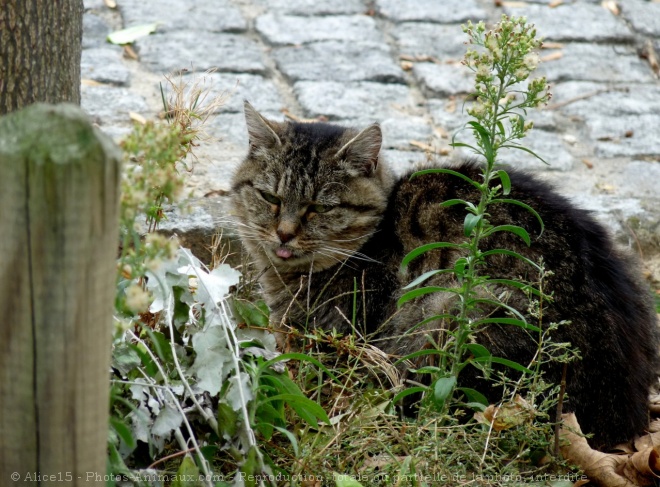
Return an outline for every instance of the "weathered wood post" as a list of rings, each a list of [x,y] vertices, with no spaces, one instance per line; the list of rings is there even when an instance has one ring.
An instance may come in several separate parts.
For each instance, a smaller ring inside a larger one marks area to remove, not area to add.
[[[0,119],[0,485],[85,485],[94,482],[105,485],[110,356],[117,242],[120,159],[118,151],[108,139],[93,128],[81,110],[73,105],[35,105]]]

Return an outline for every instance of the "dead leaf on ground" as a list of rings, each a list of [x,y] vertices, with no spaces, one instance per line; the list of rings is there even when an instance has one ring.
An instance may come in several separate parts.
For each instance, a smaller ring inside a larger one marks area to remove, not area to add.
[[[610,11],[613,15],[619,16],[621,12],[621,11],[620,7],[616,1],[612,0],[605,0],[601,2],[601,6],[606,9]]]
[[[543,62],[547,62],[557,60],[562,58],[563,56],[563,52],[559,51],[557,51],[544,56],[540,57],[540,61]]]
[[[488,425],[492,425],[493,430],[498,431],[506,430],[524,423],[531,420],[535,415],[533,406],[520,396],[516,395],[513,401],[503,404],[500,406],[490,405],[482,412],[477,412],[474,416],[477,421]]]
[[[574,413],[562,414],[563,424],[560,433],[562,441],[561,454],[568,460],[582,469],[585,475],[596,484],[602,487],[645,487],[654,485],[660,477],[660,447],[651,446],[631,454],[621,454],[605,453],[592,449],[581,432],[580,428]]]
[[[541,47],[543,49],[561,49],[565,46],[564,45],[563,43],[555,42],[547,41],[549,42],[544,41]]]
[[[552,1],[547,5],[551,8],[555,8],[563,4],[564,2],[564,0],[556,0]]]

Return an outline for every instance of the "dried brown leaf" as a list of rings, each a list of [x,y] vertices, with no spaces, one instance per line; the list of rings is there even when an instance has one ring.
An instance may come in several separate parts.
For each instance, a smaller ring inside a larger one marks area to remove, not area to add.
[[[123,45],[123,56],[128,59],[136,60],[140,59],[138,55],[130,44],[127,44]]]
[[[568,460],[580,467],[583,471],[593,482],[602,487],[644,487],[654,485],[660,474],[660,447],[649,447],[641,451],[630,454],[619,454],[605,453],[592,449],[582,434],[576,416],[572,413],[562,415],[563,425],[560,434],[564,444],[561,448],[562,455]]]
[[[542,62],[547,62],[557,60],[562,58],[563,56],[563,52],[559,51],[557,51],[541,57],[540,60]]]
[[[547,41],[548,42],[544,41],[541,47],[543,49],[561,49],[565,46],[564,45],[563,43]]]
[[[104,84],[94,80],[88,79],[82,79],[81,82],[81,84],[88,86],[101,86]]]
[[[616,1],[612,0],[605,0],[601,2],[601,6],[606,9],[610,11],[613,15],[619,16],[621,12],[621,11],[620,7]]]
[[[564,0],[553,0],[547,5],[551,8],[555,8],[563,4],[564,2]]]
[[[650,422],[649,427],[648,429],[650,433],[653,433],[660,432],[660,419],[655,419]]]

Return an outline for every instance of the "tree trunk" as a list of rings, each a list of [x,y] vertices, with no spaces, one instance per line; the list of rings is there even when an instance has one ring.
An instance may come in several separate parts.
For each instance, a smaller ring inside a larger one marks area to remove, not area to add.
[[[83,0],[0,0],[0,115],[14,111],[38,101],[51,103],[68,102],[80,105],[80,66],[81,56]]]

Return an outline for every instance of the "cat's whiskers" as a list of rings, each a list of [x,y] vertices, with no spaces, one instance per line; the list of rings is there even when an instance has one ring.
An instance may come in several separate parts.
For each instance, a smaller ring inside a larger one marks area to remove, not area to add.
[[[350,242],[362,239],[367,239],[374,235],[378,231],[374,231],[349,239],[328,239],[329,242],[338,242],[336,243]]]
[[[347,260],[353,258],[364,261],[369,262],[380,263],[380,262],[360,252],[356,251],[323,245],[318,247],[323,250],[331,252],[347,257]]]

